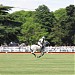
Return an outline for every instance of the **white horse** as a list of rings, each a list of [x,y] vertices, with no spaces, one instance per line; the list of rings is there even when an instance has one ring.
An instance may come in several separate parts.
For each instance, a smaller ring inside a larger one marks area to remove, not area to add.
[[[35,52],[37,51],[42,53],[38,56],[37,57],[38,58],[39,58],[44,55],[44,49],[46,45],[48,42],[49,41],[45,41],[45,37],[42,37],[40,40],[39,38],[38,45],[34,45],[36,44],[29,46],[32,54],[36,57],[36,55]]]

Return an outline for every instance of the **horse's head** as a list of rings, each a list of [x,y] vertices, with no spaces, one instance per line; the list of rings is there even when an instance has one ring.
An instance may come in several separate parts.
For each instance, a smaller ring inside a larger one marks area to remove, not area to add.
[[[49,46],[51,44],[47,41],[44,41],[43,45],[45,46]]]

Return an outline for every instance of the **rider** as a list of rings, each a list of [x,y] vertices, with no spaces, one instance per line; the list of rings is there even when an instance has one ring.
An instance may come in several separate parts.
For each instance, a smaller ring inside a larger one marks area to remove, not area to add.
[[[44,44],[45,38],[44,35],[40,40],[39,38],[38,44],[41,48],[42,50],[44,48]]]

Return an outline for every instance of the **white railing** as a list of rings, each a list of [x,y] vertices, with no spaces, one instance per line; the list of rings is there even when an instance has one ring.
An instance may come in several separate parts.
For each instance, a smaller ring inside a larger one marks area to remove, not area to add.
[[[75,46],[61,46],[55,47],[49,46],[51,47],[46,47],[45,50],[45,52],[75,52]]]
[[[52,47],[54,46],[48,46],[50,47],[45,47],[44,51],[47,52],[75,52],[75,46],[62,46],[54,47],[56,46]],[[19,46],[15,47],[8,47],[10,46],[4,47],[0,46],[0,52],[31,52],[29,48],[25,47],[17,47]]]

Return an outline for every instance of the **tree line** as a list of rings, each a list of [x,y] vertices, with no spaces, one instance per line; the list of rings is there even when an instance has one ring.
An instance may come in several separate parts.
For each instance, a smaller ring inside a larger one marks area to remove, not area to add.
[[[43,36],[47,37],[46,38],[50,43],[50,45],[59,45],[57,46],[62,45],[75,45],[75,7],[74,5],[70,5],[65,8],[61,8],[53,12],[51,11],[50,10],[46,5],[42,5],[38,6],[39,7],[34,10],[36,11],[26,11],[22,10],[20,11],[16,11],[10,14],[9,11],[14,7],[7,6],[3,6],[1,3],[0,8],[0,45],[5,43],[9,44],[12,41],[18,43],[25,43],[23,42],[30,44],[32,44],[37,43],[38,39]]]

